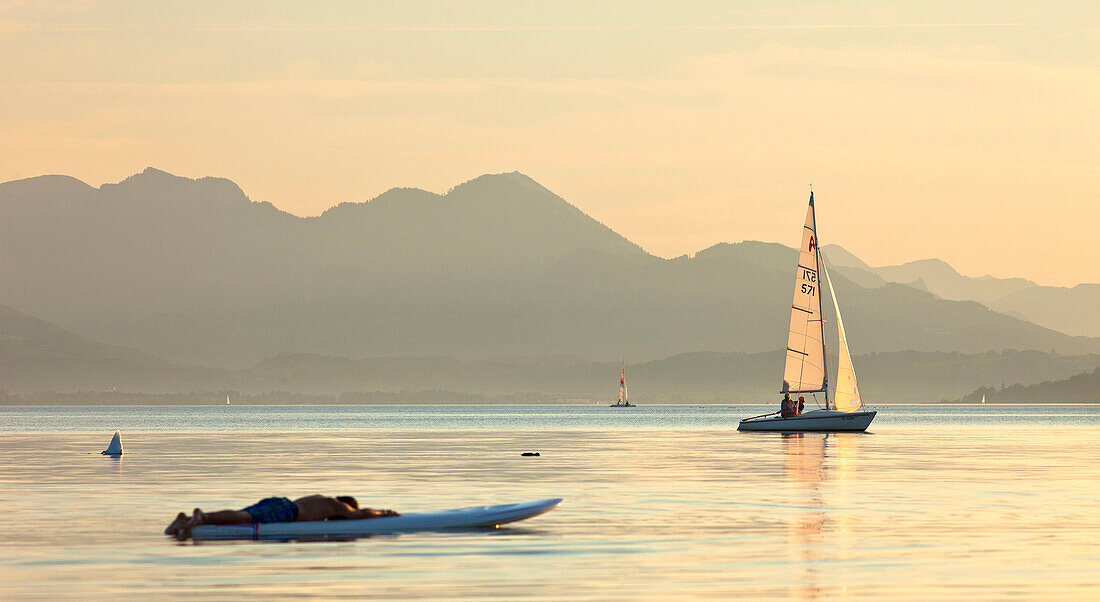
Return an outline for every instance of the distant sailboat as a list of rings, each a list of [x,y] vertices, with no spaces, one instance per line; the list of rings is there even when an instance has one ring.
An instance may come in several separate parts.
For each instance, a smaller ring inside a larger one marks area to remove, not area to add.
[[[627,387],[625,383],[625,358],[623,362],[620,380],[619,397],[618,402],[609,407],[635,407],[634,405],[629,403],[627,393]]]
[[[741,420],[737,430],[750,431],[864,431],[876,415],[875,411],[860,411],[862,404],[837,299],[821,256],[816,230],[814,200],[811,192],[796,271],[796,282],[789,329],[782,393],[794,395],[824,393],[825,409],[813,410],[794,416],[782,417],[776,413]],[[819,273],[819,266],[828,283],[837,319],[839,359],[834,397],[830,405]]]
[[[100,453],[104,455],[115,456],[121,456],[123,453],[123,447],[121,443],[120,433],[117,429],[111,440],[107,449]]]
[[[226,405],[231,405],[230,400],[229,394],[228,396],[227,394],[226,401]]]
[[[982,404],[985,404],[986,402],[986,396],[983,394],[981,401]]]

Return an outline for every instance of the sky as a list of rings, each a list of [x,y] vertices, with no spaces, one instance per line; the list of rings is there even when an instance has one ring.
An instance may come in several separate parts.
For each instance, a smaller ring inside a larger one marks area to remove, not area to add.
[[[1020,276],[1055,286],[1100,281],[1094,229],[1100,218],[1100,2],[705,2],[679,1],[221,2],[0,1],[0,182],[60,172],[96,185],[121,180],[149,166],[187,177],[218,176],[235,180],[250,197],[298,215],[315,215],[340,202],[368,200],[392,187],[409,186],[440,192],[485,173],[521,171],[657,256],[690,254],[721,241],[762,240],[797,245],[810,182],[814,185],[821,242],[842,245],[873,266],[933,257],[944,259],[966,275]]]

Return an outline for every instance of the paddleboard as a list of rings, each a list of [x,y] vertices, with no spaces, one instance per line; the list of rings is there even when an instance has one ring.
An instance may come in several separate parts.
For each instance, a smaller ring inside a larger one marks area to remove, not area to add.
[[[335,538],[406,532],[490,527],[530,518],[552,510],[562,502],[561,498],[521,503],[471,507],[433,512],[409,513],[396,517],[353,520],[304,521],[277,523],[232,525],[202,525],[192,529],[192,538],[197,541],[204,540],[275,540]]]

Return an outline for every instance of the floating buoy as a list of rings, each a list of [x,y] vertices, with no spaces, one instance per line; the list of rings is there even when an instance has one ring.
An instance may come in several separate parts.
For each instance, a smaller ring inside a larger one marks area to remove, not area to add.
[[[113,437],[110,442],[108,448],[101,453],[105,455],[119,456],[123,454],[123,448],[121,441],[120,433],[117,429]]]
[[[524,452],[520,455],[523,456],[540,456],[540,452]]]

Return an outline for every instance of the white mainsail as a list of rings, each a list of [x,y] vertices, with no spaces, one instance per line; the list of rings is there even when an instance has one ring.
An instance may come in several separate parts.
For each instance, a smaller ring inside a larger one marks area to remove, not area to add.
[[[833,398],[833,409],[844,412],[856,411],[862,404],[855,373],[849,349],[846,340],[846,336],[836,294],[823,261],[821,266],[828,284],[837,320],[838,340],[838,367],[836,375],[835,392]]]
[[[782,389],[784,393],[810,393],[826,391],[826,380],[824,338],[818,272],[818,251],[813,196],[811,192],[802,238],[796,276],[795,290],[792,306]]]

